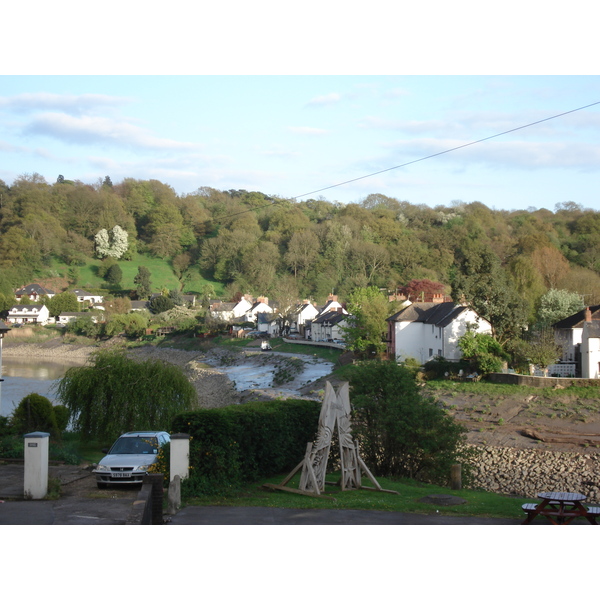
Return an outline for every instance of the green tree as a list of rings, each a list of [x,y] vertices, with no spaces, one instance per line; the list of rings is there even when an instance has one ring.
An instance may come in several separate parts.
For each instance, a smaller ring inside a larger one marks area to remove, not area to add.
[[[121,267],[115,263],[110,266],[106,272],[105,278],[108,283],[112,285],[117,286],[121,283],[123,275]]]
[[[151,274],[148,268],[144,266],[138,266],[138,270],[136,275],[134,278],[134,284],[136,284],[136,291],[138,299],[144,299],[148,298],[151,292],[151,285],[150,276]]]
[[[503,361],[507,361],[509,357],[497,340],[494,339],[491,335],[477,332],[473,330],[469,330],[458,340],[458,345],[461,350],[463,358],[469,360],[473,368],[481,374],[500,371],[503,365]]]
[[[172,309],[175,305],[173,300],[167,296],[159,295],[151,299],[148,305],[149,310],[153,313],[158,314]]]
[[[74,429],[85,437],[110,443],[124,431],[170,429],[172,420],[175,415],[192,407],[196,398],[195,389],[178,366],[156,360],[138,361],[130,359],[122,352],[100,351],[91,356],[91,365],[70,368],[59,382],[57,388],[57,395],[71,411]]]
[[[63,312],[76,312],[80,310],[80,306],[76,295],[70,292],[63,292],[51,297],[47,304],[50,316],[58,317]]]
[[[353,408],[352,423],[353,431],[359,441],[365,462],[374,470],[376,475],[415,478],[446,485],[449,480],[451,465],[457,462],[464,462],[464,474],[468,477],[467,457],[470,453],[464,449],[466,429],[454,421],[442,406],[433,399],[421,394],[412,372],[407,368],[390,361],[369,361],[353,365],[349,373],[350,387],[350,397]]]
[[[549,365],[553,364],[562,356],[562,347],[556,343],[553,329],[549,327],[545,327],[532,330],[524,339],[513,341],[512,348],[516,362],[524,364],[532,364],[538,367],[547,375]]]
[[[344,328],[345,338],[348,348],[369,358],[378,356],[387,349],[383,337],[387,329],[386,318],[390,316],[391,305],[386,297],[374,286],[363,288],[358,288],[350,294],[346,307],[349,313],[347,320],[349,326]]]
[[[493,328],[494,335],[501,343],[519,334],[527,326],[527,310],[522,298],[517,294],[505,271],[501,267],[499,259],[490,248],[479,242],[471,242],[456,251],[456,262],[452,283],[452,296],[455,302],[465,303],[482,317],[490,322]]]

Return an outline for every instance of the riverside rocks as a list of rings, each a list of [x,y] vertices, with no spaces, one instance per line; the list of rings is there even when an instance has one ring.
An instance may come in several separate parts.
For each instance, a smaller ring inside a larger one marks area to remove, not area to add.
[[[539,493],[545,491],[556,491],[575,492],[586,494],[588,502],[600,503],[600,455],[553,451],[522,449],[503,447],[477,447],[480,456],[474,463],[472,487],[492,492],[529,498],[536,498]]]

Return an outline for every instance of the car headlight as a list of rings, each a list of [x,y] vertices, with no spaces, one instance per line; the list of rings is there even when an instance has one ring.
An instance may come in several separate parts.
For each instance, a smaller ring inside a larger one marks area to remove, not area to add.
[[[141,465],[136,468],[135,471],[141,471],[143,472],[148,471],[148,470],[151,465],[145,464],[146,465]]]
[[[105,465],[98,464],[96,467],[95,471],[104,472],[109,472],[111,468]]]

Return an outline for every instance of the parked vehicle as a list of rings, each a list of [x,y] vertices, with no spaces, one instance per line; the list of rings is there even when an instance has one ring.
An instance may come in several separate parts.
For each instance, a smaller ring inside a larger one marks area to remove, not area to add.
[[[98,488],[102,489],[111,484],[141,484],[150,466],[157,461],[159,448],[171,441],[168,433],[163,431],[136,431],[125,433],[119,437],[98,464],[94,471]]]

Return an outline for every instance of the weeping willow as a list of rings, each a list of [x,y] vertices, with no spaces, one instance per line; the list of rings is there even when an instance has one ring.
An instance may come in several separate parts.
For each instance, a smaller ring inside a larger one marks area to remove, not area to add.
[[[137,430],[169,430],[174,415],[191,408],[196,398],[195,390],[179,367],[157,360],[135,361],[127,357],[124,352],[102,350],[92,355],[90,365],[70,368],[56,386],[57,397],[71,410],[73,429],[81,433],[83,437],[103,441],[111,441],[126,431]]]

